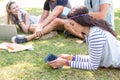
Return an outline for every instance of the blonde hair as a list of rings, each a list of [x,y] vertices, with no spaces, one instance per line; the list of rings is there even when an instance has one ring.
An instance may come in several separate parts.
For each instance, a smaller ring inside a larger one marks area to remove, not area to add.
[[[12,13],[9,11],[12,4],[17,3],[13,1],[11,1],[7,3],[6,8],[7,20],[7,24],[14,24],[12,17]]]

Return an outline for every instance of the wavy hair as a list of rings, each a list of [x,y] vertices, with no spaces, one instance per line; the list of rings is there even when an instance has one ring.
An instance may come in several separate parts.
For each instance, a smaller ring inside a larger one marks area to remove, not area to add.
[[[12,4],[17,3],[13,1],[11,1],[7,3],[6,6],[7,19],[7,24],[13,24],[14,23],[12,19],[12,13],[9,11]]]
[[[114,36],[116,37],[116,33],[109,27],[112,26],[108,24],[105,20],[99,19],[99,20],[94,18],[89,15],[88,14],[89,11],[88,11],[87,7],[79,6],[77,6],[73,8],[68,15],[68,18],[73,20],[79,24],[83,26],[90,27],[97,26],[104,30],[108,31],[109,32]]]
[[[51,0],[45,0],[49,2]]]

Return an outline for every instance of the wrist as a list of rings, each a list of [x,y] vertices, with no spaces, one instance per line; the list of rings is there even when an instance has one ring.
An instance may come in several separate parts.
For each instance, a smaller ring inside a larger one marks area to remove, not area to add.
[[[20,21],[20,24],[24,24],[24,22],[22,21]]]
[[[73,55],[70,55],[68,59],[68,60],[72,61],[73,57]]]
[[[69,60],[67,58],[66,62],[66,66],[69,66]]]
[[[70,61],[75,61],[75,55],[70,55],[68,59]]]
[[[18,20],[21,22],[23,22],[23,20],[21,19]]]

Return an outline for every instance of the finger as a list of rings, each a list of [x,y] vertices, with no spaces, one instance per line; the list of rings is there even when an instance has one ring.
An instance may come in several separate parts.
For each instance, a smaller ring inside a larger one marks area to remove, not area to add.
[[[41,36],[40,35],[39,31],[35,32],[37,37]]]
[[[56,62],[56,60],[54,60],[46,63],[51,64],[57,63]]]
[[[38,34],[38,37],[41,37],[42,36],[40,31]]]
[[[60,57],[64,54],[59,54],[58,57]]]
[[[51,66],[53,68],[57,68],[56,64],[53,63],[48,65]]]

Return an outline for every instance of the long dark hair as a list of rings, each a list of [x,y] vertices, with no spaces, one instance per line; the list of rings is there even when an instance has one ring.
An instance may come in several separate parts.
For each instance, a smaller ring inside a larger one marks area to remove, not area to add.
[[[46,0],[48,2],[51,0]]]
[[[88,15],[88,11],[89,12],[87,8],[88,7],[79,6],[77,6],[73,8],[68,15],[68,18],[73,20],[79,24],[83,26],[90,27],[97,26],[109,32],[114,36],[116,37],[116,35],[114,31],[110,28],[111,24],[110,26],[106,21],[100,19],[100,20],[94,18]]]

